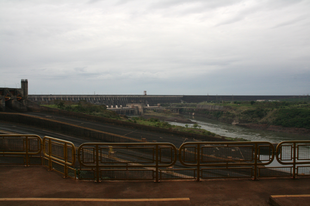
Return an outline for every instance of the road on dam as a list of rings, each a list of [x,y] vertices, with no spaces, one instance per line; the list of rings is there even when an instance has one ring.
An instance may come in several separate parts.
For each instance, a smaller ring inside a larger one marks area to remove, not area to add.
[[[94,129],[99,131],[106,132],[140,140],[143,138],[145,138],[147,142],[154,142],[152,141],[161,142],[169,142],[174,144],[178,149],[183,142],[188,141],[195,141],[197,140],[192,138],[183,136],[151,131],[147,131],[134,128],[126,127],[99,122],[91,121],[70,117],[52,114],[44,113],[36,113],[32,112],[27,114],[35,117],[48,119],[51,120],[55,120],[59,122],[67,123],[78,126],[81,126],[85,128]],[[28,133],[40,135],[42,137],[46,136],[50,136],[67,140],[72,142],[77,145],[87,142],[92,141],[100,141],[96,139],[88,139],[78,138],[73,136],[61,134],[61,132],[56,131],[52,131],[31,126],[20,124],[0,121],[0,130],[11,132],[22,133]]]
[[[26,114],[38,118],[42,118],[60,122],[62,122],[65,124],[69,124],[78,126],[82,126],[83,128],[87,128],[115,134],[137,139],[140,143],[141,138],[145,138],[149,142],[168,142],[174,144],[178,148],[186,141],[198,141],[195,139],[178,135],[168,134],[158,132],[141,130],[132,128],[98,122],[91,121],[58,115],[43,113],[28,113]],[[0,121],[0,134],[3,133],[35,134],[41,136],[41,137],[48,136],[70,141],[77,147],[84,143],[89,142],[100,142],[100,140],[96,139],[85,138],[85,139],[63,134],[61,132],[48,130],[32,126],[24,125],[23,124]],[[140,158],[152,159],[152,157],[142,153],[136,155]],[[123,153],[120,157],[124,159],[129,159],[127,153]],[[174,165],[180,168],[187,168],[178,162]]]

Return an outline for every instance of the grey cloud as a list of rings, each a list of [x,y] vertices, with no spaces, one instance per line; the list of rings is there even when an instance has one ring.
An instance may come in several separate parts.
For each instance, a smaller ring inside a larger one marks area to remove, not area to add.
[[[106,1],[39,1],[17,1],[0,2],[0,67],[1,71],[0,82],[20,82],[21,77],[29,80],[30,93],[94,93],[129,93],[142,94],[145,89],[151,94],[280,94],[307,93],[310,87],[309,77],[310,67],[310,43],[309,38],[310,4],[306,1],[255,1],[224,1],[181,0],[177,1],[144,1],[138,0],[126,1]]]
[[[103,0],[89,0],[88,3],[91,4],[102,1]]]
[[[281,23],[273,27],[273,28],[277,28],[286,26],[291,25],[297,23],[306,19],[306,16],[303,15],[299,17],[292,20]]]
[[[215,25],[215,27],[229,24],[232,24],[239,21],[243,20],[244,18],[244,17],[239,15],[237,16],[236,16],[225,21],[218,23],[220,24]]]
[[[75,70],[73,71],[80,73],[85,73],[85,71],[86,67],[77,67],[73,69]]]
[[[282,0],[268,1],[269,0],[265,1],[268,6],[266,9],[281,9],[285,7],[289,7],[295,4],[298,4],[302,2],[305,3],[307,3],[307,0],[296,0],[292,1],[288,0]]]
[[[167,9],[167,8],[176,6],[193,4],[194,3],[198,3],[210,9],[213,9],[221,7],[226,7],[232,5],[236,3],[242,2],[242,0],[213,0],[209,1],[201,0],[164,0],[160,1],[156,1],[158,2],[152,4],[152,7],[155,8],[162,8]]]

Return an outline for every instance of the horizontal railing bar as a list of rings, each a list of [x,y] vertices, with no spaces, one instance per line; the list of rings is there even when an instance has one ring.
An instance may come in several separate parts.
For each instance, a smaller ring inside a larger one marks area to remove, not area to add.
[[[42,140],[40,136],[29,134],[5,134],[0,136],[0,142],[9,142],[1,147],[0,156],[5,158],[10,157],[24,157],[24,163],[29,166],[30,162],[29,159],[42,153],[41,160],[47,161],[50,169],[52,163],[64,167],[64,171],[55,170],[68,177],[68,169],[76,171],[73,167],[78,163],[81,171],[93,171],[97,181],[99,181],[98,172],[105,171],[154,171],[153,175],[157,183],[160,179],[161,174],[166,175],[163,179],[182,179],[186,176],[199,179],[202,178],[218,178],[212,176],[222,176],[226,178],[229,176],[229,171],[210,174],[205,170],[240,170],[245,169],[253,171],[247,175],[244,171],[238,172],[233,172],[234,176],[243,177],[250,176],[255,178],[260,177],[259,170],[268,169],[272,172],[272,170],[278,170],[292,168],[293,173],[292,176],[308,176],[308,172],[303,173],[305,169],[299,172],[298,168],[306,168],[310,163],[309,152],[310,140],[304,140],[284,141],[275,146],[269,142],[262,142],[258,141],[252,142],[185,142],[177,149],[174,144],[166,142],[140,142],[134,143],[88,142],[82,144],[76,149],[74,144],[69,141],[46,136]],[[264,167],[275,160],[274,155],[277,161],[283,167]],[[4,151],[5,147],[11,146],[15,146],[12,150]],[[189,176],[185,171],[191,171],[195,173]],[[268,170],[264,172],[263,177],[268,177]],[[187,168],[172,168],[175,166],[185,167]],[[10,138],[15,138],[9,143]],[[285,165],[291,165],[286,168]]]

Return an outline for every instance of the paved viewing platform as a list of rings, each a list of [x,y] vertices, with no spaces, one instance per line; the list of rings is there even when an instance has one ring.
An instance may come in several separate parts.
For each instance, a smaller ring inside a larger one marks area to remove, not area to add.
[[[297,205],[301,206],[305,205],[309,205],[310,197],[310,179],[262,179],[255,181],[248,179],[238,179],[212,180],[199,182],[191,181],[163,181],[160,183],[154,183],[151,181],[109,181],[98,183],[91,181],[85,181],[70,179],[63,179],[61,175],[55,172],[51,172],[41,166],[32,166],[28,167],[18,166],[0,166],[0,205],[97,205],[184,205],[258,205],[271,205],[288,206]]]

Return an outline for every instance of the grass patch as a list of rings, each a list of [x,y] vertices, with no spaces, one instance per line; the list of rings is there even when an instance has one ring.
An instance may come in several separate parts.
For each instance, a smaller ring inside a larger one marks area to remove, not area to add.
[[[55,104],[43,105],[40,106],[45,106],[51,108],[55,108],[67,111],[69,111],[91,115],[109,118],[114,119],[121,119],[121,116],[116,113],[113,111],[107,110],[105,105],[96,105],[89,103],[85,101],[81,101],[77,104],[72,104],[74,103],[67,101],[57,100],[53,103]]]
[[[197,124],[193,124],[190,128],[190,126],[186,126],[184,127],[180,126],[172,125],[167,122],[161,121],[160,120],[155,118],[151,118],[147,119],[142,117],[134,117],[130,119],[127,121],[143,125],[161,128],[163,128],[175,131],[185,132],[203,135],[214,136],[216,136],[216,134],[206,130],[199,128],[201,127]]]

